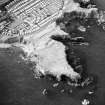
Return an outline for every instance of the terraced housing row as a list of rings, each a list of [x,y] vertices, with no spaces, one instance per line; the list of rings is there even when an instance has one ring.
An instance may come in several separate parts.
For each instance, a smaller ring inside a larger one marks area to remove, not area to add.
[[[43,27],[49,22],[53,20],[58,14],[58,13],[63,7],[63,1],[61,0],[15,0],[8,5],[6,7],[9,13],[13,15],[15,18],[16,16],[16,20],[19,20],[16,25],[13,26],[14,30],[19,30],[20,32],[20,34],[25,34],[38,30]]]

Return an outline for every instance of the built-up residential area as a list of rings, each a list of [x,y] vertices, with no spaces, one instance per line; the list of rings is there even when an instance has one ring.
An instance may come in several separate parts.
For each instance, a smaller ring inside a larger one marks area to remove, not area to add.
[[[14,0],[14,1],[7,5],[6,7],[9,13],[14,17],[15,17],[15,21],[13,25],[11,27],[12,30],[15,31],[19,30],[22,35],[31,33],[31,32],[39,30],[41,28],[45,27],[49,22],[53,21],[53,19],[57,16],[59,11],[63,8],[63,1],[61,0]]]

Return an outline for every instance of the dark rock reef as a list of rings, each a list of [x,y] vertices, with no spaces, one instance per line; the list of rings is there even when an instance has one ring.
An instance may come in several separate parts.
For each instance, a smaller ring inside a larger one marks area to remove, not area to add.
[[[60,82],[58,82],[59,84],[56,88],[62,93],[68,95],[69,97],[79,101],[85,98],[89,100],[90,102],[90,104],[88,105],[96,105],[100,104],[104,105],[105,101],[104,102],[103,97],[105,98],[105,97],[98,93],[98,91],[100,91],[102,87],[104,87],[105,85],[100,83],[101,82],[103,81],[104,83],[104,78],[103,80],[105,74],[104,70],[105,66],[103,65],[102,61],[105,62],[104,59],[105,59],[104,54],[104,40],[105,36],[104,35],[105,33],[101,26],[101,25],[98,24],[98,19],[94,16],[96,16],[96,12],[93,11],[89,16],[90,17],[85,17],[85,14],[81,12],[76,12],[74,11],[70,13],[64,13],[63,17],[56,20],[57,25],[58,25],[62,28],[60,29],[68,33],[68,36],[53,35],[51,38],[62,43],[66,46],[66,51],[65,49],[66,57],[68,62],[74,69],[77,72],[81,75],[81,78],[80,78],[75,81],[73,81],[65,76],[60,77],[62,78]],[[93,4],[95,3],[91,2],[86,4],[86,5],[81,2],[80,3],[81,7],[83,8],[87,8],[88,5]],[[86,28],[86,31],[83,31],[79,30],[79,27],[82,26]],[[100,95],[102,98],[98,98],[98,95]],[[103,75],[103,78],[102,76],[100,73],[104,74]],[[105,93],[105,90],[102,91]],[[62,26],[63,23],[63,28]],[[64,84],[63,86],[61,85]]]

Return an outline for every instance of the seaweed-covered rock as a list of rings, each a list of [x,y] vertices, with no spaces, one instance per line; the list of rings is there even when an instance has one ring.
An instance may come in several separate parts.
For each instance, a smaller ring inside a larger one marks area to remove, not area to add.
[[[94,0],[73,0],[78,3],[79,3],[81,8],[87,8],[91,5],[95,5],[96,3],[95,4]]]

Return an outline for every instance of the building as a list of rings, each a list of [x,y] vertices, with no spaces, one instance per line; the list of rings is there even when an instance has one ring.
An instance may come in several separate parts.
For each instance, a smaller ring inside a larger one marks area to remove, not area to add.
[[[13,2],[9,3],[6,7],[6,8],[10,14],[14,17],[15,17],[15,21],[16,20],[11,27],[11,28],[15,30],[19,30],[21,35],[27,34],[40,29],[41,28],[46,27],[44,26],[48,24],[48,22],[50,22],[55,18],[56,18],[59,12],[63,7],[63,1],[61,0],[14,0]]]

